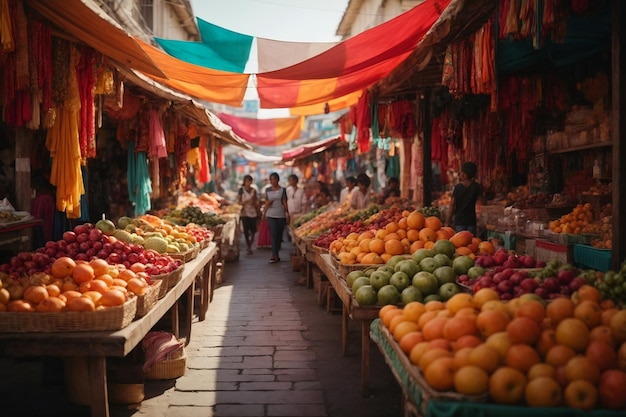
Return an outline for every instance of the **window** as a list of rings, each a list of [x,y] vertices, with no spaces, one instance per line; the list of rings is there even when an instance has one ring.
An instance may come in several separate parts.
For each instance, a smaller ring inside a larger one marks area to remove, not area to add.
[[[154,26],[154,4],[153,0],[140,0],[139,5],[141,16],[146,26],[153,32]]]

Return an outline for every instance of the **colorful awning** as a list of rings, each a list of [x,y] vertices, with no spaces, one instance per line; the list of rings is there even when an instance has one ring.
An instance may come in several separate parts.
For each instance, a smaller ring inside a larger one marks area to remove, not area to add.
[[[234,132],[239,136],[251,143],[258,146],[277,146],[286,144],[300,137],[304,118],[302,117],[297,117],[266,119],[262,119],[238,117],[221,112],[218,116],[223,122],[231,126]]]

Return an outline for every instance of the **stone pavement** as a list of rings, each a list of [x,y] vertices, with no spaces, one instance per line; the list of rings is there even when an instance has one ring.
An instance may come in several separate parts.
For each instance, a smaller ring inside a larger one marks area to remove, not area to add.
[[[296,284],[300,274],[291,270],[290,256],[294,246],[286,241],[281,251],[281,263],[269,264],[269,249],[255,250],[253,255],[241,254],[239,261],[226,264],[223,283],[217,288],[205,321],[193,323],[190,344],[186,347],[187,367],[185,375],[175,380],[145,382],[145,400],[138,406],[111,405],[111,417],[147,416],[152,417],[269,416],[346,417],[392,417],[401,415],[401,392],[376,345],[371,344],[370,396],[361,396],[360,323],[350,321],[348,357],[341,354],[341,314],[328,312],[317,304],[315,291]],[[89,416],[87,407],[71,405],[67,400],[62,382],[42,383],[42,363],[39,359],[25,360],[0,359],[0,416]]]

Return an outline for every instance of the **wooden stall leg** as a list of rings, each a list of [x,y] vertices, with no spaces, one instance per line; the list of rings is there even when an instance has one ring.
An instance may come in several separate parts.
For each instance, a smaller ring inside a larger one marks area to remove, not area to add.
[[[200,297],[199,316],[199,321],[203,321],[205,320],[211,296],[211,289],[210,282],[212,274],[213,266],[213,262],[212,260],[206,264],[201,273]]]
[[[87,359],[87,363],[89,379],[90,393],[91,398],[90,402],[91,416],[94,417],[109,417],[108,395],[107,386],[106,358],[101,356],[89,356]]]
[[[348,310],[346,305],[342,303],[342,322],[341,320],[342,326],[342,354],[344,357],[348,355]]]
[[[361,323],[361,363],[362,395],[365,397],[369,396],[370,353],[370,339],[369,330],[372,320],[362,320]]]
[[[179,321],[178,300],[174,302],[174,303],[170,309],[171,325],[172,333],[177,339],[180,337],[179,326]]]
[[[193,280],[190,286],[186,291],[187,303],[185,315],[185,347],[189,344],[191,339],[192,327],[194,307],[195,280]]]

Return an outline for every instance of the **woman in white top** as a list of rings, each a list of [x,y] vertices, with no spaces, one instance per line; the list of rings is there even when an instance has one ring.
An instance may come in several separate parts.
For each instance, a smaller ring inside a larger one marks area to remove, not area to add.
[[[247,254],[252,254],[252,245],[257,229],[257,222],[259,219],[259,213],[260,207],[257,192],[252,186],[253,178],[249,175],[244,175],[243,183],[238,192],[238,203],[242,206],[241,215],[241,221],[243,228],[244,235],[247,247]]]
[[[351,195],[354,190],[356,186],[356,178],[352,176],[346,178],[346,187],[341,190],[340,197],[340,204],[343,205],[344,203],[348,204],[350,203]]]
[[[282,238],[285,226],[290,220],[287,202],[287,194],[285,189],[279,185],[279,175],[275,172],[270,175],[270,182],[271,186],[266,190],[264,211],[263,216],[267,221],[269,227],[272,256],[269,262],[275,263],[280,261],[279,254],[281,248]]]

